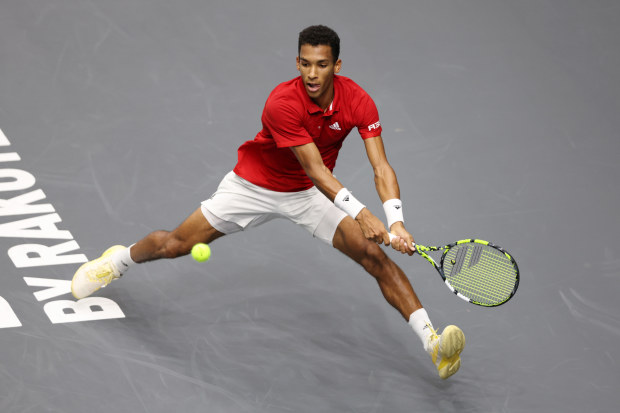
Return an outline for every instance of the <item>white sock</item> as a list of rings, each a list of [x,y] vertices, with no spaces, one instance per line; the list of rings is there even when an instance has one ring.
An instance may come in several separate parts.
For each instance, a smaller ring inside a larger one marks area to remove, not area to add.
[[[112,254],[111,258],[112,262],[116,267],[119,271],[121,276],[131,265],[136,264],[131,257],[130,252],[131,246],[126,248],[122,250],[116,252]]]
[[[433,334],[433,327],[431,322],[425,309],[421,308],[411,313],[409,320],[409,324],[420,339],[426,351],[428,350],[427,347],[429,341],[429,337]]]

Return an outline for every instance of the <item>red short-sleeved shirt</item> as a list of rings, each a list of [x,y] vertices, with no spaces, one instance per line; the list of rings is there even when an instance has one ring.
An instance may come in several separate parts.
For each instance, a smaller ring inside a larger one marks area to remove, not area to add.
[[[261,187],[280,192],[294,192],[309,189],[314,185],[299,163],[290,147],[314,142],[320,151],[324,163],[330,170],[334,169],[339,151],[344,140],[351,130],[356,126],[363,139],[379,136],[382,131],[376,106],[368,94],[353,81],[345,77],[334,75],[334,100],[325,112],[311,100],[306,91],[301,76],[278,85],[268,97],[262,115],[263,128],[253,140],[246,142],[238,148],[238,163],[233,170],[237,175]]]

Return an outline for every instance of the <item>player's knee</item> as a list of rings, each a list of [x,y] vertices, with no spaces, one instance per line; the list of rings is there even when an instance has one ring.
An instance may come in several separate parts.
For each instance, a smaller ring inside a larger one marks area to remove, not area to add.
[[[387,264],[388,257],[378,244],[369,241],[364,245],[364,250],[363,257],[361,263],[362,265],[370,274],[375,275],[379,273],[379,270]]]

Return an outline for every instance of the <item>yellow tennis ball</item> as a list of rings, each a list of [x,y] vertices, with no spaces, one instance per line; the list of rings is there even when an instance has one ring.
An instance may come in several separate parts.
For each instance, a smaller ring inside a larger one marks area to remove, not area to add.
[[[191,251],[191,254],[194,259],[199,262],[203,262],[209,260],[209,259],[211,255],[211,251],[210,246],[204,243],[199,243],[194,245]]]

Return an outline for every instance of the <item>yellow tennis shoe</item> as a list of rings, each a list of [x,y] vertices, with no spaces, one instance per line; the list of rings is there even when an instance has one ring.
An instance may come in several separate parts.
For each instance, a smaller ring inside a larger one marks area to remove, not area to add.
[[[461,363],[460,355],[465,346],[465,339],[464,334],[460,328],[453,325],[446,327],[441,335],[437,335],[435,331],[431,327],[432,334],[426,347],[427,351],[436,367],[441,379],[446,379],[454,374],[459,370]]]
[[[83,264],[76,272],[72,280],[71,289],[73,296],[77,299],[81,299],[87,297],[101,288],[105,287],[114,280],[118,279],[121,275],[119,271],[110,259],[111,254],[126,247],[117,245],[106,250],[101,257]]]

